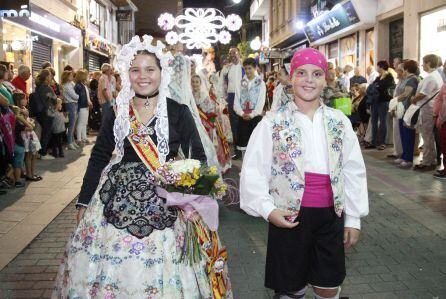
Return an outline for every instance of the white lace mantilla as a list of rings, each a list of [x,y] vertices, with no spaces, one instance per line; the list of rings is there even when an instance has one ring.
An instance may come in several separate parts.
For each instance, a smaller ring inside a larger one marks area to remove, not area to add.
[[[155,127],[157,138],[157,146],[160,163],[164,164],[169,153],[169,128],[167,108],[167,96],[169,92],[168,86],[170,81],[172,71],[170,65],[174,57],[168,52],[164,54],[163,50],[165,47],[163,43],[158,40],[156,46],[152,45],[153,36],[144,35],[141,42],[140,36],[134,36],[130,42],[122,47],[117,56],[117,62],[116,66],[121,74],[122,82],[122,89],[119,93],[116,100],[117,112],[116,118],[114,124],[114,136],[116,144],[115,148],[117,153],[116,157],[107,168],[108,169],[114,164],[119,163],[124,155],[124,141],[130,132],[129,107],[131,99],[135,96],[135,92],[131,87],[128,71],[134,58],[138,51],[146,50],[151,53],[154,53],[160,61],[161,67],[161,83],[160,83],[158,100],[156,112],[156,123]]]

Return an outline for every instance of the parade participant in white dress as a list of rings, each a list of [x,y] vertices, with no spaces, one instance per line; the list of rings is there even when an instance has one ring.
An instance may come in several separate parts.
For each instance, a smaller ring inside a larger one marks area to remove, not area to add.
[[[246,75],[242,78],[240,91],[235,93],[234,110],[238,117],[238,123],[236,143],[237,149],[243,152],[245,151],[250,137],[253,131],[262,118],[262,114],[266,100],[266,86],[261,77],[256,74],[256,61],[252,58],[247,58],[243,63],[243,65]]]
[[[172,75],[170,84],[169,85],[169,90],[171,98],[181,104],[188,106],[194,119],[206,156],[208,165],[213,166],[219,166],[217,155],[213,142],[209,137],[205,128],[202,123],[198,109],[191,90],[190,81],[192,69],[192,61],[179,52],[174,58],[172,62],[172,67],[174,71]],[[183,153],[187,158],[189,154],[187,151]]]
[[[201,90],[201,78],[197,75],[193,75],[191,81],[193,95],[198,108],[201,120],[211,140],[212,140],[217,153],[217,157],[220,165],[221,170],[224,174],[231,166],[230,149],[222,128],[218,115],[218,103],[215,97],[211,98],[209,94],[203,93]]]
[[[277,110],[283,103],[288,101],[289,99],[288,94],[284,93],[284,89],[286,92],[286,88],[290,86],[290,79],[289,75],[290,69],[290,65],[291,64],[287,63],[281,67],[279,74],[279,83],[276,87],[273,92],[273,101],[271,106],[271,110]]]
[[[236,159],[241,157],[241,153],[237,149],[236,145],[237,141],[238,121],[239,119],[234,109],[235,93],[240,92],[241,86],[241,82],[243,78],[243,72],[242,63],[241,63],[238,49],[234,47],[230,49],[229,54],[229,61],[230,63],[223,68],[220,75],[222,80],[227,82],[226,96],[226,100],[228,104],[229,116],[233,138],[234,151],[235,155],[233,158]]]
[[[191,220],[177,206],[167,206],[165,198],[159,196],[155,185],[157,170],[167,161],[177,158],[180,148],[190,149],[191,158],[206,162],[206,157],[192,116],[187,106],[167,98],[171,72],[169,64],[173,57],[168,53],[163,53],[164,44],[158,42],[156,46],[152,46],[152,37],[144,36],[142,41],[136,35],[118,54],[118,66],[122,76],[123,86],[117,98],[117,107],[105,109],[100,132],[90,158],[80,194],[76,205],[79,209],[78,225],[69,241],[56,281],[52,298],[232,298],[231,287],[225,266],[226,252],[221,246],[215,231],[210,232],[204,225],[203,235],[212,235],[212,244],[207,244],[219,254],[211,259],[203,254],[209,248],[204,246],[197,247],[201,258],[189,259],[184,257],[186,247],[191,245],[187,229]],[[194,225],[202,218],[196,214]],[[113,150],[116,150],[116,157],[111,161]]]
[[[229,114],[228,105],[224,97],[222,88],[223,86],[218,73],[215,73],[211,75],[209,80],[211,84],[210,90],[209,91],[209,95],[211,99],[215,99],[217,103],[217,110],[218,118],[222,126],[223,131],[225,136],[228,143],[232,143],[233,139],[230,122],[229,118]]]
[[[269,227],[265,277],[265,286],[276,291],[277,298],[305,298],[305,293],[308,285],[312,286],[316,299],[331,298],[339,298],[340,286],[343,282],[346,274],[344,248],[349,248],[357,243],[360,231],[360,218],[368,214],[368,201],[366,171],[358,140],[349,120],[342,112],[325,106],[320,97],[326,82],[327,62],[323,54],[314,49],[306,48],[297,51],[293,56],[290,73],[294,92],[294,100],[282,105],[277,111],[269,112],[259,124],[251,137],[243,162],[240,186],[241,208],[251,215],[263,218],[269,222]]]

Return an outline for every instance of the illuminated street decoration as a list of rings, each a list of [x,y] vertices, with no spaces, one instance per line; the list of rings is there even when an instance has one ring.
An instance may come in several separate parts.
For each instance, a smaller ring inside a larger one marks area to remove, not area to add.
[[[175,44],[178,42],[185,44],[188,49],[194,49],[209,48],[214,43],[219,42],[223,44],[228,44],[231,39],[231,34],[229,31],[238,31],[242,25],[242,19],[237,15],[233,14],[229,15],[225,18],[222,12],[214,8],[200,9],[186,8],[183,15],[175,17],[168,13],[162,13],[158,19],[158,26],[165,31],[168,31],[166,35],[166,42],[171,45]],[[177,31],[172,30],[175,26]]]

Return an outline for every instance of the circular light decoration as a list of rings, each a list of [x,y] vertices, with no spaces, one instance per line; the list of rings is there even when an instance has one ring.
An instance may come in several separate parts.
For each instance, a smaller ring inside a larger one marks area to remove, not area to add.
[[[175,19],[173,15],[169,13],[164,13],[160,15],[158,19],[158,26],[162,29],[166,31],[170,30],[174,27],[175,23]]]
[[[231,14],[226,17],[226,27],[231,31],[236,31],[240,29],[242,25],[242,20],[238,15],[234,14]]]
[[[230,32],[226,31],[227,30],[222,30],[221,32],[220,30],[219,37],[219,42],[222,44],[229,44],[230,40],[231,40],[231,36]]]
[[[232,14],[225,18],[222,12],[213,8],[197,8],[186,8],[183,15],[178,15],[175,19],[171,14],[167,13],[162,14],[158,19],[158,24],[160,28],[166,31],[173,29],[172,22],[172,18],[174,21],[174,26],[178,29],[177,40],[175,42],[175,32],[171,31],[166,34],[166,42],[170,44],[174,44],[178,42],[185,44],[188,49],[193,49],[210,48],[212,43],[220,42],[223,44],[228,44],[231,39],[231,33],[225,30],[225,26],[229,31],[234,31],[239,30],[242,24],[242,20],[239,16]]]
[[[256,51],[260,49],[261,47],[261,42],[259,37],[258,36],[250,42],[250,46],[252,50]]]
[[[166,42],[170,45],[173,45],[177,43],[179,39],[179,37],[177,33],[173,31],[170,31],[166,34],[165,38]]]

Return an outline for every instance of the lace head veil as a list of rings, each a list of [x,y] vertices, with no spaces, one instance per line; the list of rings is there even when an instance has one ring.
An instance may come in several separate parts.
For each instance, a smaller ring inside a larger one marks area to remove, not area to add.
[[[170,97],[177,102],[188,106],[194,119],[207,159],[208,165],[213,166],[219,166],[219,165],[215,148],[204,127],[201,121],[196,103],[192,93],[191,82],[191,60],[180,53],[175,55],[172,65],[173,70],[172,79],[169,85]],[[188,153],[184,152],[184,153],[187,158]],[[185,152],[187,149],[183,149]]]
[[[159,88],[158,102],[156,109],[156,122],[155,127],[157,138],[157,146],[160,163],[164,164],[169,151],[169,129],[166,98],[168,94],[168,86],[171,76],[171,71],[170,64],[173,58],[169,52],[165,53],[162,50],[166,47],[158,40],[156,46],[152,45],[153,36],[144,35],[141,40],[139,36],[134,36],[129,43],[122,47],[117,56],[117,62],[116,66],[121,74],[122,82],[122,88],[117,97],[116,102],[116,117],[113,129],[114,132],[116,156],[109,165],[108,169],[112,165],[121,162],[124,152],[124,141],[130,131],[129,109],[131,101],[135,95],[135,93],[131,86],[129,75],[129,70],[133,60],[138,51],[145,50],[156,55],[160,62],[161,68],[161,82]]]

